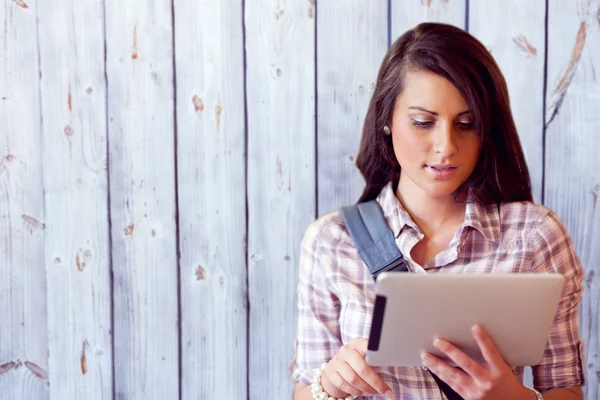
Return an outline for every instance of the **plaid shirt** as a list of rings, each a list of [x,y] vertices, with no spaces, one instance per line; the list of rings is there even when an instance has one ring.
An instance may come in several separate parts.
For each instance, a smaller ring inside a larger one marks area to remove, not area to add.
[[[406,259],[410,270],[415,273],[446,273],[541,272],[559,272],[566,278],[564,290],[542,360],[533,370],[535,387],[541,391],[557,387],[569,387],[583,384],[582,345],[579,334],[578,312],[582,289],[583,272],[570,238],[559,218],[548,208],[527,202],[506,203],[498,207],[467,203],[464,223],[451,240],[449,246],[422,267],[409,257],[413,246],[424,236],[396,197],[391,181],[380,193],[377,199],[396,238],[396,242]],[[342,345],[357,337],[368,337],[372,318],[375,284],[369,272],[355,248],[338,212],[333,212],[320,218],[309,226],[302,238],[299,271],[298,302],[298,327],[292,371],[293,380],[310,385],[318,367],[334,357]],[[375,369],[383,380],[390,386],[398,399],[445,399],[429,372],[419,367],[386,367]],[[523,367],[514,368],[515,373],[522,381]],[[379,395],[374,399],[385,399]]]

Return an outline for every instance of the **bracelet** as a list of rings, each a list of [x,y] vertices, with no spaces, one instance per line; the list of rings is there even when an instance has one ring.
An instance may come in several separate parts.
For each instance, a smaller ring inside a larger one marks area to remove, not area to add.
[[[541,393],[534,388],[530,388],[531,392],[532,390],[536,396],[536,400],[543,400],[543,397]]]
[[[352,400],[357,398],[357,396],[348,395],[344,398],[336,398],[330,395],[323,390],[321,383],[322,374],[324,369],[327,365],[325,362],[317,371],[315,377],[313,378],[313,382],[311,386],[312,392],[312,396],[314,400]]]

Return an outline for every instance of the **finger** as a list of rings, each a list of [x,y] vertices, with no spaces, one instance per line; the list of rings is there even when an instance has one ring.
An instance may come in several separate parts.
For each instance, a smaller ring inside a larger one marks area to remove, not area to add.
[[[391,391],[391,389],[365,361],[364,356],[357,352],[349,353],[346,361],[361,378],[364,381],[379,394],[385,395]]]
[[[345,380],[342,376],[337,370],[331,369],[331,370],[323,372],[327,379],[339,392],[344,393],[344,398],[346,394],[357,396],[361,394],[361,390],[353,386]],[[338,393],[329,393],[333,395]]]
[[[442,360],[435,356],[429,353],[423,353],[422,358],[424,365],[441,379],[453,388],[457,392],[464,396],[467,390],[475,385],[473,379],[466,373],[457,368],[452,367]]]
[[[472,330],[473,335],[478,343],[480,349],[485,360],[489,365],[494,367],[500,369],[507,366],[498,349],[492,339],[481,325],[475,325]]]
[[[446,354],[457,366],[461,368],[469,375],[479,381],[486,379],[489,374],[487,370],[477,362],[472,359],[460,349],[449,342],[439,338],[434,341],[435,347]]]
[[[350,346],[357,351],[364,357],[366,356],[367,349],[368,345],[368,339],[360,337],[354,339],[350,342]]]
[[[337,365],[336,372],[340,375],[343,380],[340,388],[350,394],[357,395],[375,395],[380,393],[377,390],[362,379],[353,368],[349,364],[344,362]],[[346,387],[351,390],[345,390]]]

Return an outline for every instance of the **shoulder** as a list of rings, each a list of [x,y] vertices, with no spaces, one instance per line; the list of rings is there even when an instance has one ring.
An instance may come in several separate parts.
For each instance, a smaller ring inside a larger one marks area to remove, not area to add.
[[[563,222],[553,210],[545,206],[528,202],[515,202],[503,204],[500,208],[500,225],[504,242],[522,242],[531,250],[530,256],[540,262],[552,259],[557,262],[571,261],[568,264],[578,264],[579,262],[575,253],[573,242]]]
[[[328,290],[334,291],[331,278],[335,276],[347,275],[349,270],[361,259],[359,254],[354,245],[338,210],[324,215],[312,222],[307,228],[301,241],[300,262],[299,276],[314,285],[319,282],[327,286]]]
[[[543,205],[525,201],[523,202],[518,202],[502,203],[499,208],[498,213],[500,230],[504,233],[512,231],[517,231],[521,232],[524,238],[533,239],[537,239],[540,235],[544,235],[549,232],[566,233],[566,230],[562,222],[553,210]]]
[[[553,242],[568,238],[568,234],[562,222],[553,210],[543,205],[523,201],[502,203],[498,205],[476,206],[474,216],[470,216],[470,223],[484,234],[484,236],[492,241],[500,244],[502,248],[526,248],[533,252],[541,245],[549,245]]]
[[[330,253],[334,251],[338,252],[343,251],[352,251],[354,248],[351,238],[345,226],[339,210],[337,210],[319,217],[308,226],[302,238],[302,245],[305,249],[320,252],[326,252]]]

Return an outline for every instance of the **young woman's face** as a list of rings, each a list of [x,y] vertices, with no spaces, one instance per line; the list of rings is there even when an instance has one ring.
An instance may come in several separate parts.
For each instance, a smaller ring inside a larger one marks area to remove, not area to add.
[[[456,88],[445,78],[427,71],[416,71],[406,73],[404,89],[396,101],[391,129],[392,138],[395,155],[401,167],[400,188],[407,191],[423,191],[428,195],[435,198],[444,198],[453,194],[469,177],[475,168],[480,154],[481,140],[473,126],[473,120],[466,102]]]

